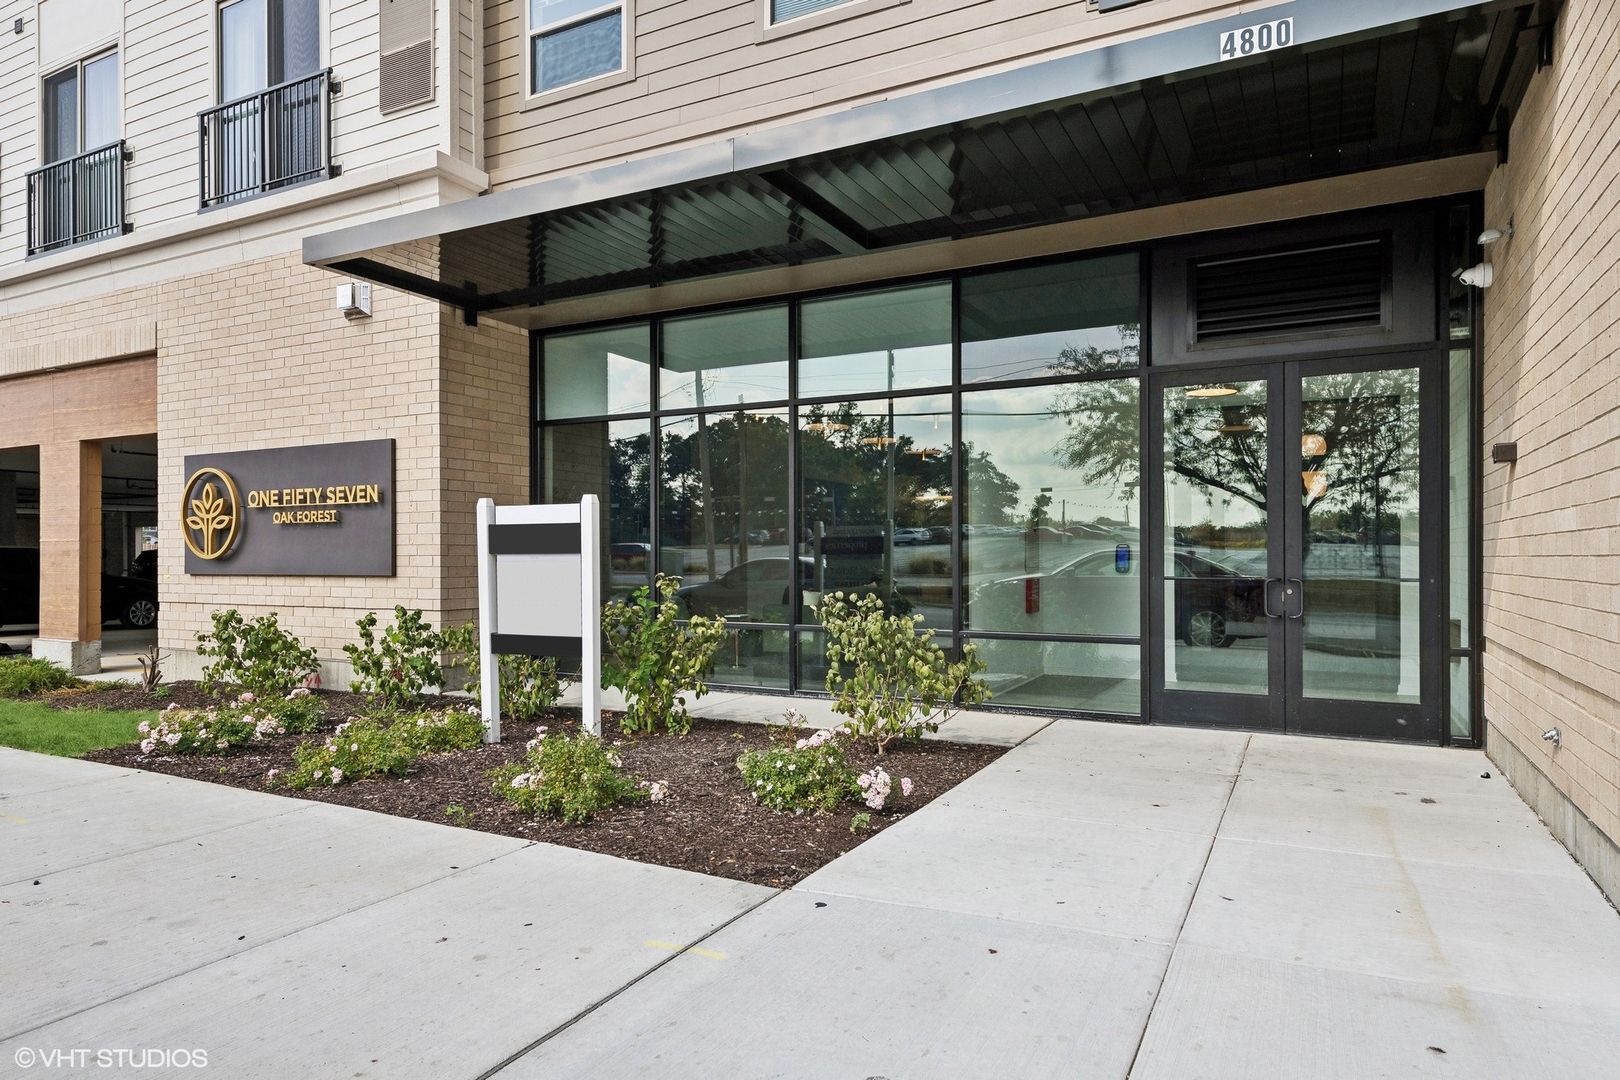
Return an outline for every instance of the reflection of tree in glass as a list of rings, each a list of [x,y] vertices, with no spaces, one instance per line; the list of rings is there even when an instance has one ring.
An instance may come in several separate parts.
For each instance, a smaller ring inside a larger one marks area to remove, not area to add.
[[[1408,369],[1312,377],[1306,380],[1309,399],[1301,403],[1304,434],[1322,436],[1324,454],[1303,457],[1302,493],[1308,542],[1314,531],[1335,530],[1362,541],[1378,542],[1386,533],[1399,532],[1401,514],[1408,509],[1418,481],[1418,414],[1416,373]]]
[[[1049,414],[1064,421],[1067,432],[1052,451],[1060,467],[1077,471],[1085,484],[1112,487],[1124,501],[1133,501],[1140,483],[1139,410],[1139,382],[1135,377],[1073,384],[1058,388]],[[1065,348],[1059,356],[1057,365],[1067,373],[1086,373],[1120,365],[1125,348],[1103,350],[1088,346],[1084,349]],[[1120,327],[1122,338],[1129,340],[1130,363],[1135,363],[1135,327]]]
[[[1017,523],[1015,510],[1019,502],[1020,485],[996,465],[988,452],[977,449],[971,441],[963,444],[966,467],[967,502],[963,509],[963,520],[973,524],[996,525],[1013,525]]]
[[[661,469],[660,534],[666,544],[689,545],[715,540],[741,552],[736,558],[745,560],[751,532],[782,530],[786,525],[787,420],[781,415],[739,413],[707,416],[705,424],[665,428],[662,438]]]
[[[1325,436],[1325,453],[1302,459],[1302,472],[1322,473],[1314,491],[1302,477],[1301,494],[1307,514],[1334,511],[1342,527],[1390,529],[1392,508],[1414,489],[1417,457],[1415,375],[1404,370],[1313,377],[1308,380],[1311,400],[1303,402],[1303,431]],[[1229,403],[1227,398],[1186,398],[1174,387],[1164,421],[1165,469],[1203,488],[1213,500],[1217,492],[1265,511],[1267,507],[1266,409],[1262,403]],[[1077,471],[1087,483],[1115,485],[1129,498],[1140,485],[1136,379],[1090,381],[1062,388],[1050,412],[1064,420],[1069,430],[1054,452],[1062,466]],[[1066,362],[1075,371],[1093,370],[1094,361],[1078,356]]]
[[[891,518],[896,527],[950,525],[951,451],[948,429],[942,430],[937,443],[922,443],[910,434],[894,435],[886,412],[863,413],[856,402],[812,407],[808,410],[800,445],[804,521],[821,521],[832,527],[847,525],[887,526]],[[893,470],[893,503],[890,507],[889,469]]]
[[[609,505],[610,537],[616,541],[634,540],[644,542],[648,540],[647,513],[650,479],[650,436],[644,432],[628,438],[611,439],[609,446]]]

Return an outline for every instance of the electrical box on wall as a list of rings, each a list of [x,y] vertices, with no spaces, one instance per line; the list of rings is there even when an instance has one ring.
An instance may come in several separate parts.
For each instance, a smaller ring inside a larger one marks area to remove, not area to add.
[[[364,282],[351,282],[338,285],[335,292],[336,307],[350,320],[371,316],[371,284]]]

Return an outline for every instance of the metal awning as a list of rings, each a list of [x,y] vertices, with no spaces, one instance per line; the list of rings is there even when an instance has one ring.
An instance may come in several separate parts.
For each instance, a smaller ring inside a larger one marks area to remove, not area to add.
[[[476,314],[1042,225],[1329,176],[1491,150],[1503,154],[1512,112],[1548,48],[1556,2],[1502,2],[1461,6],[1392,0],[1296,0],[1283,4],[686,150],[518,187],[476,199],[307,238],[304,261],[439,299]],[[1217,44],[1223,31],[1292,16],[1295,45],[1223,62]]]

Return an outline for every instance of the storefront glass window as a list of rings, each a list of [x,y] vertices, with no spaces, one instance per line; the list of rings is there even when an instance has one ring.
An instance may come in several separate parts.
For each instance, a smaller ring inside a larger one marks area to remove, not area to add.
[[[663,325],[660,389],[661,408],[682,409],[787,399],[788,391],[789,322],[787,305],[774,306],[667,320]]]
[[[951,401],[947,395],[929,395],[805,407],[799,414],[800,457],[799,553],[809,559],[809,580],[803,585],[806,605],[817,602],[820,593],[838,590],[883,595],[893,613],[923,615],[923,625],[950,630],[953,616],[950,532],[952,518]]]
[[[680,596],[689,614],[723,616],[731,620],[784,624],[789,622],[791,541],[787,513],[788,418],[786,409],[665,417],[660,432],[660,569],[683,580]]]
[[[966,630],[1133,638],[1140,632],[1139,389],[1135,378],[971,392],[962,395],[964,473],[963,542]]]
[[[1141,697],[1141,651],[1138,645],[980,638],[972,640],[987,667],[982,677],[990,684],[994,702],[1004,705],[1088,711],[1139,716]]]
[[[643,322],[589,331],[550,335],[544,340],[542,417],[553,419],[645,412],[650,408],[651,368],[650,324]]]
[[[804,302],[801,306],[801,359],[798,372],[798,396],[805,398],[871,393],[946,385],[951,382],[951,288],[948,281],[909,287],[857,293]]]
[[[1130,254],[967,276],[961,284],[962,381],[966,383],[1063,376],[1137,366],[1140,333],[1138,255]]]
[[[542,448],[544,472],[540,495],[545,502],[576,502],[587,492],[602,498],[602,551],[600,560],[604,579],[603,598],[623,597],[650,579],[652,546],[648,518],[650,473],[650,439],[647,421],[621,421],[560,425],[545,427]]]

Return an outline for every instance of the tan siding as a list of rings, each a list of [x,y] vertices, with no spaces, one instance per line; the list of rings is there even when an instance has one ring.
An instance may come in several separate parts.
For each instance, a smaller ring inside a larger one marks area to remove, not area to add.
[[[1064,0],[937,0],[864,11],[854,17],[759,42],[760,0],[642,0],[636,13],[636,81],[525,110],[522,81],[523,9],[518,0],[499,0],[488,7],[485,70],[487,164],[500,185],[772,123],[1020,61],[1081,48],[1103,36],[1117,38],[1229,13],[1240,5],[1202,0],[1164,0],[1104,16]]]
[[[1487,186],[1487,223],[1500,228],[1512,216],[1516,235],[1488,249],[1498,283],[1485,293],[1484,442],[1517,441],[1516,466],[1484,465],[1485,616],[1484,715],[1610,838],[1620,838],[1620,226],[1620,59],[1611,46],[1620,34],[1620,13],[1612,3],[1572,0],[1558,21],[1554,67],[1537,76],[1512,130],[1511,157]],[[1555,749],[1539,735],[1554,725],[1563,731],[1563,748]]]
[[[196,214],[198,183],[198,127],[195,113],[213,103],[213,7],[166,0],[131,0],[126,6],[124,54],[125,135],[136,159],[126,170],[126,206],[137,228]]]
[[[38,91],[34,57],[36,29],[30,12],[23,35],[0,34],[0,263],[23,259],[25,253],[26,237],[26,198],[25,173],[39,164],[36,137]]]

